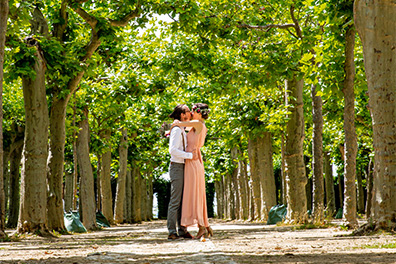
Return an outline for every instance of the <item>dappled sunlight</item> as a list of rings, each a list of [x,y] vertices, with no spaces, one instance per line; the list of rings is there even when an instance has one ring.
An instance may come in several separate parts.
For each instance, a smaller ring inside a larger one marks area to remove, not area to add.
[[[321,262],[328,263],[394,263],[396,248],[380,247],[394,242],[394,238],[389,235],[381,235],[361,237],[349,236],[352,231],[345,231],[338,225],[317,229],[293,229],[293,226],[271,225],[247,222],[209,219],[214,232],[214,237],[208,238],[204,241],[183,239],[172,241],[167,240],[166,220],[158,220],[136,224],[124,224],[89,233],[66,235],[62,235],[58,238],[51,239],[34,236],[26,236],[21,241],[2,243],[0,254],[1,263],[35,263],[39,262],[52,263],[195,263],[286,263],[306,262],[315,263]],[[194,235],[198,231],[198,227],[193,227],[188,230]]]

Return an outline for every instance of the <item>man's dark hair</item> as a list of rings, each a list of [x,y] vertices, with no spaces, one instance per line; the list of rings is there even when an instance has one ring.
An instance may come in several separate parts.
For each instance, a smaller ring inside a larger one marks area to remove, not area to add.
[[[181,120],[181,114],[184,113],[185,113],[186,107],[186,105],[184,104],[180,104],[176,106],[173,111],[169,116],[170,117],[174,119]]]

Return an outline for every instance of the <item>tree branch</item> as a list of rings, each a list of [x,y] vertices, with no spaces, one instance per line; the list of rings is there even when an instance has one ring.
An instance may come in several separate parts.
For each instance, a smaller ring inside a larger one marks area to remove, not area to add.
[[[298,39],[298,36],[296,35],[291,31],[290,30],[288,27],[287,30],[291,35],[297,39]]]
[[[117,26],[122,27],[127,25],[129,21],[130,21],[134,18],[139,17],[140,13],[140,4],[138,1],[138,4],[136,8],[130,13],[125,16],[120,20],[110,20],[110,25],[113,26]]]
[[[91,39],[89,43],[86,48],[86,52],[85,56],[81,59],[81,63],[85,64],[87,60],[91,58],[93,54],[97,49],[100,46],[101,42],[99,38],[98,30],[96,27],[98,23],[98,19],[88,13],[80,7],[73,7],[73,5],[69,5],[84,21],[90,25],[91,29]],[[135,10],[128,14],[123,18],[119,21],[110,20],[110,26],[125,26],[132,19],[139,15],[140,7],[141,5],[139,0]],[[75,75],[68,83],[68,89],[72,92],[69,94],[72,94],[81,80],[86,70],[82,70]],[[78,0],[74,2],[82,3],[87,0]]]
[[[301,40],[302,38],[302,32],[298,21],[294,15],[294,6],[293,4],[290,8],[290,11],[291,17],[294,23],[294,27],[296,31],[297,35]]]
[[[76,13],[80,15],[80,17],[90,25],[92,29],[95,29],[96,25],[98,22],[98,20],[94,17],[90,15],[84,10],[82,8],[78,7],[79,8],[73,8],[73,9]]]
[[[288,28],[293,27],[294,29],[295,25],[296,24],[272,24],[260,26],[249,25],[244,23],[240,23],[240,24],[236,26],[239,28],[243,28],[259,30],[263,31],[265,30],[267,31],[273,28],[287,29]]]
[[[57,38],[58,40],[62,40],[63,35],[67,27],[67,22],[68,18],[67,9],[68,0],[62,0],[61,5],[61,9],[60,7],[59,14],[60,16],[64,21],[59,22],[54,24],[54,29],[53,36]]]

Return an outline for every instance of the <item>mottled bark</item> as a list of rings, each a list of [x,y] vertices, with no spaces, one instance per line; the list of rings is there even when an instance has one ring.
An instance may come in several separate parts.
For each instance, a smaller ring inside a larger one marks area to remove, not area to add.
[[[373,163],[374,163],[372,158],[370,158],[370,159],[367,170],[367,176],[366,187],[367,191],[366,210],[366,216],[367,218],[371,218],[373,195]]]
[[[122,134],[120,142],[119,151],[119,171],[117,181],[117,187],[115,203],[115,212],[114,219],[115,223],[122,223],[124,220],[124,211],[125,191],[126,185],[127,163],[128,142],[127,135],[127,128],[122,128]]]
[[[253,207],[254,213],[252,216],[252,220],[261,220],[262,214],[261,216],[262,211],[261,210],[262,207],[261,202],[262,204],[261,195],[261,183],[260,174],[258,170],[259,168],[257,157],[257,150],[256,143],[257,145],[257,140],[251,139],[249,139],[248,146],[248,152],[250,168],[250,173],[253,195]]]
[[[374,223],[378,228],[390,229],[396,228],[396,128],[395,124],[396,116],[396,74],[394,70],[396,67],[396,55],[395,51],[396,43],[396,22],[395,18],[396,3],[392,1],[381,0],[375,1],[370,1],[356,0],[354,3],[354,16],[356,28],[362,41],[365,67],[366,72],[369,96],[369,104],[371,112],[373,127],[373,143],[375,155],[375,160],[373,180],[373,199],[371,216]]]
[[[316,85],[311,85],[312,107],[313,131],[312,147],[312,151],[313,189],[313,205],[312,214],[314,223],[320,224],[324,222],[324,202],[323,169],[323,129],[322,100],[321,96],[317,96]]]
[[[146,177],[142,177],[140,184],[141,196],[141,201],[140,205],[141,211],[141,217],[142,221],[147,221],[148,219],[147,212],[148,200],[147,202],[148,197],[147,192],[147,175],[143,174]]]
[[[48,160],[48,172],[47,176],[48,186],[48,200],[47,204],[48,216],[48,226],[50,230],[61,231],[65,230],[63,211],[63,197],[62,193],[64,172],[64,148],[66,136],[65,129],[65,124],[67,101],[66,99],[53,98],[50,111],[50,146]]]
[[[111,224],[113,221],[113,204],[112,200],[111,179],[111,151],[110,144],[111,131],[107,129],[103,137],[103,138],[107,145],[107,149],[105,151],[102,156],[102,164],[101,175],[100,179],[102,207],[102,213]]]
[[[249,206],[250,206],[249,202],[250,200],[249,195],[250,195],[248,183],[247,167],[246,162],[242,157],[242,155],[239,149],[238,150],[239,155],[238,153],[239,158],[238,165],[238,178],[240,199],[241,212],[240,217],[241,219],[246,220],[249,218]]]
[[[330,153],[326,152],[325,151],[324,158],[324,162],[325,180],[326,200],[326,217],[328,218],[332,218],[336,212],[335,199],[334,181],[332,172],[332,168],[330,158]]]
[[[225,181],[225,196],[226,194],[225,198],[227,202],[225,204],[226,214],[226,218],[231,220],[232,219],[233,219],[235,205],[234,196],[232,192],[232,177],[230,174],[226,174],[224,179]]]
[[[363,183],[362,170],[358,170],[356,175],[357,189],[357,212],[360,214],[364,214],[365,212],[365,199]]]
[[[15,141],[14,145],[13,150],[10,155],[10,169],[9,202],[8,215],[7,228],[16,228],[18,221],[18,217],[20,205],[20,171],[22,155],[23,145],[23,137],[17,141]]]
[[[65,174],[64,193],[64,210],[67,212],[73,210],[73,196],[74,180],[74,176],[72,172],[70,172],[66,171]]]
[[[258,159],[260,167],[260,171],[262,196],[262,219],[266,221],[268,219],[268,215],[271,208],[277,204],[275,179],[273,165],[273,159],[272,138],[272,134],[269,132],[264,132],[261,142],[258,146]]]
[[[96,184],[96,201],[97,211],[98,209],[101,213],[102,211],[102,206],[101,183],[101,177],[102,173],[101,168],[102,170],[102,164],[101,159],[102,161],[102,157],[99,153],[97,156],[97,165]]]
[[[46,68],[45,61],[37,40],[30,38],[27,41],[27,46],[36,46],[35,63],[31,66],[36,74],[34,80],[24,76],[22,80],[25,110],[25,134],[22,163],[21,196],[20,210],[17,231],[20,233],[34,233],[44,235],[48,234],[47,223],[47,181],[46,177],[48,152],[48,128],[49,124],[45,82],[45,72]]]
[[[132,203],[132,222],[136,223],[140,223],[142,221],[141,204],[142,194],[141,185],[142,177],[140,172],[139,167],[134,164],[132,170],[132,194],[133,198]]]
[[[256,200],[255,205],[255,210],[259,211],[255,213],[258,218],[255,219],[267,220],[269,211],[272,206],[276,205],[276,191],[275,180],[273,171],[272,150],[272,140],[271,133],[265,132],[260,135],[255,136],[249,139],[248,150],[250,165],[251,173],[251,177],[258,180],[259,182],[258,186],[254,186],[253,188],[259,188],[258,192],[259,198],[259,204]],[[255,194],[255,201],[257,197]]]
[[[80,197],[79,201],[80,201],[81,218],[82,222],[87,230],[93,230],[97,229],[96,222],[96,207],[94,189],[94,178],[93,174],[92,167],[89,155],[89,132],[88,115],[88,111],[86,107],[83,115],[79,125],[80,129],[77,139],[77,155],[79,167],[80,177],[80,192],[79,190]]]
[[[3,166],[3,155],[4,155],[3,148],[3,132],[2,134],[3,128],[3,81],[4,71],[3,73],[4,65],[5,43],[6,34],[7,30],[7,22],[9,9],[8,0],[0,0],[0,165]],[[5,211],[6,213],[5,204],[6,204],[5,199],[3,177],[3,167],[1,167],[0,170],[0,239],[7,236],[4,231],[5,229]]]
[[[147,198],[147,220],[152,220],[153,218],[153,176],[151,172],[148,176],[147,181]]]
[[[10,152],[5,148],[3,148],[3,178],[4,198],[4,208],[6,212],[9,210],[9,206],[10,182],[9,163],[10,156]]]
[[[78,167],[77,148],[77,144],[76,140],[77,136],[77,130],[75,129],[73,131],[73,175],[74,179],[73,196],[73,210],[77,210],[77,203],[78,199],[77,195],[78,181]],[[73,106],[73,127],[75,128],[76,126],[76,116],[77,114],[76,101]],[[74,100],[75,98],[75,91],[73,94]]]
[[[355,125],[355,117],[354,106],[355,102],[354,85],[355,73],[354,58],[355,36],[355,30],[353,26],[347,27],[345,49],[345,63],[344,67],[345,73],[345,77],[343,86],[344,100],[344,121],[345,143],[345,149],[344,182],[344,197],[343,218],[346,225],[352,228],[354,228],[358,226],[356,210],[356,167],[357,145],[357,139]]]
[[[125,212],[124,219],[126,223],[132,223],[132,187],[131,183],[132,179],[132,174],[131,169],[128,165],[125,183]]]
[[[286,135],[285,158],[286,187],[287,197],[287,210],[286,221],[290,223],[305,223],[307,220],[307,214],[306,210],[307,206],[307,201],[305,191],[305,187],[307,183],[307,179],[305,173],[305,167],[303,155],[304,127],[303,104],[303,85],[304,83],[302,79],[298,80],[295,78],[287,80],[286,82],[289,93],[289,111],[291,112],[287,126]]]
[[[24,142],[24,127],[20,126],[13,122],[11,133],[11,142],[9,158],[9,197],[8,218],[6,226],[9,228],[14,228],[17,226],[19,214],[20,202],[20,185],[21,175],[20,173],[22,154]]]
[[[281,139],[281,198],[282,204],[286,205],[287,203],[287,195],[286,186],[287,188],[286,182],[285,163],[285,142],[284,135],[282,132]]]
[[[232,175],[231,184],[233,192],[233,200],[234,208],[232,216],[231,214],[232,219],[240,219],[240,185],[238,179],[238,164],[237,149],[235,146],[231,151],[231,156],[233,161],[233,165],[234,167]]]

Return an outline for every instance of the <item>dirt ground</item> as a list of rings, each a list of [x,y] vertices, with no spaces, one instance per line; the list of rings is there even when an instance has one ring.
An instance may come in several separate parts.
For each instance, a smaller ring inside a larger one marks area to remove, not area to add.
[[[58,238],[52,239],[33,236],[26,236],[17,242],[8,242],[0,243],[0,263],[118,263],[198,263],[205,264],[214,263],[218,264],[229,263],[363,263],[396,263],[396,237],[388,234],[381,234],[359,237],[347,236],[351,233],[336,225],[325,229],[311,229],[297,230],[290,226],[265,225],[260,223],[238,222],[230,222],[211,219],[210,222],[215,233],[214,237],[205,241],[195,240],[187,240],[167,241],[166,221],[160,220],[133,225],[122,225],[104,229],[100,231],[81,234],[63,235]],[[190,228],[192,234],[196,234],[197,228]]]

